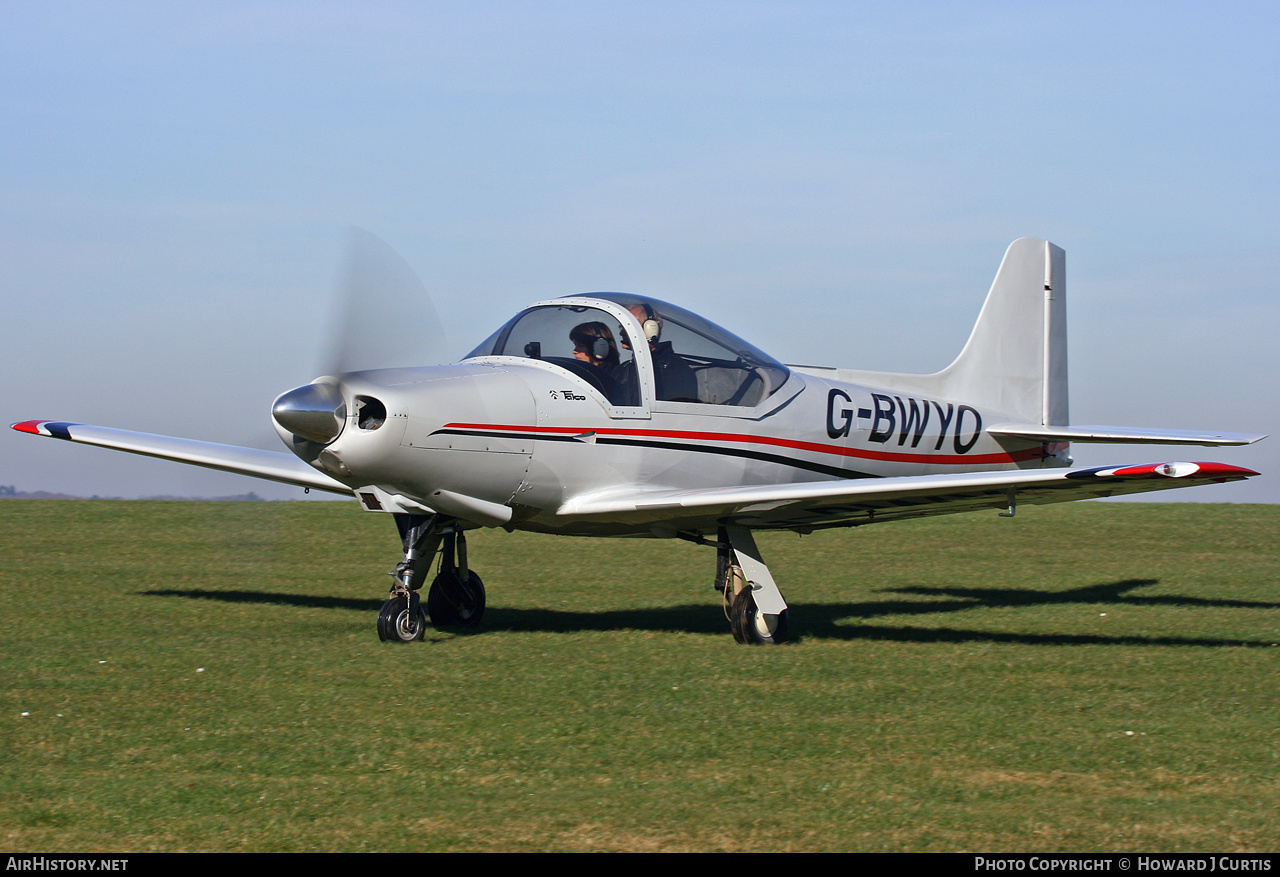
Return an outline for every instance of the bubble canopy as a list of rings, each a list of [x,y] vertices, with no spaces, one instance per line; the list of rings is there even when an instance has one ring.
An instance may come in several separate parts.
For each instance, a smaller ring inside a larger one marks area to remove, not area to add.
[[[465,357],[509,356],[545,360],[580,375],[601,390],[614,405],[629,406],[641,404],[635,358],[648,355],[652,363],[656,386],[654,398],[659,401],[755,407],[784,384],[790,374],[786,366],[724,328],[684,308],[644,296],[612,292],[600,292],[567,297],[573,303],[537,305],[520,312]],[[599,309],[583,305],[590,300],[611,303],[628,312],[635,321],[617,317],[617,308]]]

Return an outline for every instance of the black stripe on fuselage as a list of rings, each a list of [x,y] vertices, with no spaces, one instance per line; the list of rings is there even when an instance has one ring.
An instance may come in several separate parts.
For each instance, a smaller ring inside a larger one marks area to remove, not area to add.
[[[594,440],[596,444],[643,447],[737,457],[777,464],[847,479],[880,477],[871,474],[765,452],[731,447],[713,446],[624,437],[597,435]],[[519,432],[444,429],[437,431],[431,435],[460,435],[560,442],[581,442],[580,438],[567,434],[534,434]]]

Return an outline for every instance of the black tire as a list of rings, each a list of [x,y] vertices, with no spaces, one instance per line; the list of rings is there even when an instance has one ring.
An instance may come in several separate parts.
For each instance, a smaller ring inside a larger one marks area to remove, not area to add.
[[[384,642],[399,642],[404,643],[421,641],[425,634],[427,619],[415,594],[413,599],[403,596],[393,597],[384,603],[379,613],[377,626],[380,640]]]
[[[472,628],[479,624],[484,614],[486,598],[483,582],[474,571],[470,572],[467,583],[463,583],[456,570],[449,570],[436,576],[429,590],[427,600],[427,611],[433,625]]]
[[[745,588],[734,596],[730,612],[731,627],[736,642],[744,644],[779,644],[785,641],[788,633],[788,609],[776,616],[765,615],[759,612],[750,588]]]

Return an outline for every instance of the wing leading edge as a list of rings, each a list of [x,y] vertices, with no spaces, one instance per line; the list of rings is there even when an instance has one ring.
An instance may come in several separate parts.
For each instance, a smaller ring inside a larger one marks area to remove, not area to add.
[[[1047,470],[1017,470],[751,486],[685,491],[614,491],[578,498],[563,505],[557,515],[634,524],[652,523],[687,528],[705,527],[710,522],[757,528],[807,530],[985,509],[1008,509],[1020,504],[1042,504],[1098,498],[1188,486],[1241,480],[1260,474],[1252,470],[1220,463],[1167,462],[1141,465]]]
[[[65,422],[32,420],[13,424],[12,428],[17,431],[143,455],[350,496],[351,490],[337,481],[312,468],[292,454],[89,425]]]

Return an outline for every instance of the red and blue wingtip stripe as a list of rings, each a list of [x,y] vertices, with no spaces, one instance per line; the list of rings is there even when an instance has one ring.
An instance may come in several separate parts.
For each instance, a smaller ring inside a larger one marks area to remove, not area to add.
[[[1198,479],[1223,480],[1235,480],[1256,476],[1261,474],[1253,470],[1232,465],[1212,462],[1166,462],[1162,463],[1123,466],[1101,467],[1077,471],[1069,474],[1068,478],[1111,477],[1128,479],[1139,478],[1181,478],[1194,476]]]
[[[78,425],[68,422],[33,420],[11,424],[13,430],[36,435],[40,435],[67,440],[71,440],[69,428]]]

